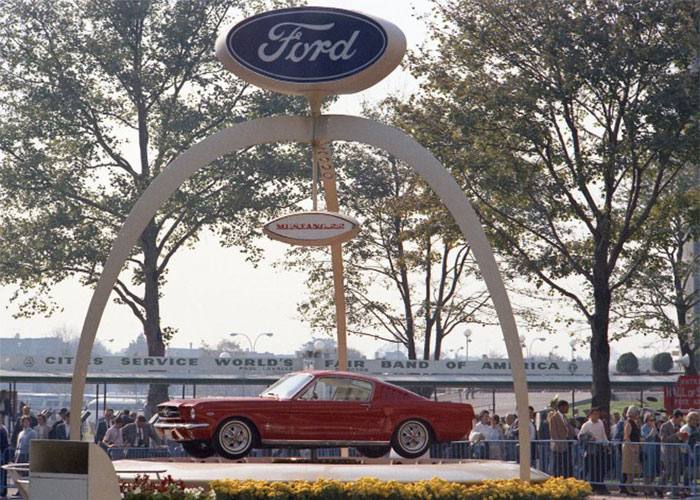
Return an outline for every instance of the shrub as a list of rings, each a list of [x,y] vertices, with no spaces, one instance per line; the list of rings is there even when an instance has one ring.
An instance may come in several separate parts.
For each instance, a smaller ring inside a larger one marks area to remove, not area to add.
[[[210,483],[217,500],[373,500],[377,499],[396,500],[479,500],[483,499],[502,500],[581,500],[591,494],[591,486],[584,481],[574,479],[552,478],[543,483],[532,484],[516,480],[488,480],[476,485],[469,485],[448,482],[437,478],[427,481],[420,481],[413,483],[401,483],[394,481],[382,481],[372,478],[363,478],[353,482],[345,483],[333,480],[321,479],[314,482],[304,481],[285,482],[221,480]]]
[[[183,482],[179,480],[174,480],[170,475],[157,482],[150,481],[147,475],[137,475],[134,482],[126,482],[120,483],[120,488],[123,500],[211,500],[211,495],[202,488],[186,489]]]
[[[655,355],[652,359],[652,369],[657,372],[666,373],[670,371],[673,367],[673,360],[671,354],[667,352],[663,352]]]
[[[626,374],[634,374],[638,373],[638,368],[639,366],[637,357],[632,352],[628,352],[621,355],[618,359],[616,364],[616,368],[618,372]]]

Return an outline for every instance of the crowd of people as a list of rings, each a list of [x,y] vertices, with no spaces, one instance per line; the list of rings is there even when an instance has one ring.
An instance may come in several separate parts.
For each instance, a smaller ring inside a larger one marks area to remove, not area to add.
[[[43,411],[35,415],[28,405],[20,404],[20,415],[11,427],[11,432],[8,432],[5,420],[7,411],[0,411],[0,464],[29,462],[31,440],[44,439],[68,440],[70,435],[70,411],[66,408],[60,409],[58,413]],[[109,453],[113,459],[135,456],[143,459],[143,453],[139,454],[137,450],[150,449],[162,446],[162,441],[153,428],[146,420],[145,416],[128,410],[121,411],[117,414],[111,409],[107,409],[103,417],[98,420],[95,429],[94,441]],[[5,496],[6,481],[3,470],[0,477],[0,497]]]
[[[155,448],[163,445],[162,440],[144,416],[125,410],[115,415],[114,410],[107,408],[102,418],[98,420],[93,441],[109,453],[112,459],[125,458],[133,456],[144,457],[134,451],[140,449],[149,448]]]
[[[582,478],[590,481],[596,492],[607,493],[606,480],[621,484],[620,491],[630,496],[655,494],[678,498],[691,495],[690,481],[697,481],[697,469],[700,464],[700,412],[694,411],[685,414],[680,410],[674,410],[667,420],[652,412],[642,412],[636,405],[625,408],[622,414],[614,413],[608,424],[607,414],[596,407],[586,411],[586,416],[569,416],[568,401],[559,400],[551,411],[541,412],[538,426],[534,410],[531,406],[529,421],[532,465],[553,476]],[[518,447],[519,423],[515,414],[509,413],[503,419],[484,410],[479,413],[469,437],[471,458],[518,460]]]
[[[700,464],[700,412],[675,410],[666,419],[655,413],[631,406],[609,416],[602,410],[595,407],[585,411],[585,416],[569,415],[569,403],[561,400],[553,403],[552,408],[539,413],[539,419],[533,408],[529,407],[529,428],[531,465],[553,476],[574,477],[588,480],[596,492],[606,493],[606,481],[619,484],[622,493],[633,496],[638,492],[647,495],[653,493],[679,499],[691,494],[690,481],[698,481],[697,469]],[[102,418],[97,421],[93,440],[113,458],[144,458],[165,444],[144,416],[127,410],[116,413],[111,409],[106,409]],[[5,425],[5,412],[0,409],[0,457],[3,463],[25,463],[29,461],[30,442],[35,439],[69,439],[70,411],[63,407],[56,415],[45,411],[35,415],[27,405],[21,405],[20,413],[9,433]],[[519,460],[518,439],[521,425],[515,413],[509,413],[503,418],[484,410],[479,413],[469,437],[469,458],[514,461]],[[0,491],[6,482],[0,481]]]

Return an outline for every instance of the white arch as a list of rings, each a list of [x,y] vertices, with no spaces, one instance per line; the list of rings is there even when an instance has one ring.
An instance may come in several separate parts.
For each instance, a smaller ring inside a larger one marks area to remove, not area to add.
[[[208,137],[190,148],[173,161],[151,184],[133,207],[119,233],[94,291],[84,323],[74,369],[72,387],[71,414],[80,414],[90,356],[101,317],[117,278],[139,236],[161,206],[183,183],[200,169],[223,155],[255,145],[278,142],[311,142],[314,133],[312,117],[300,116],[280,116],[250,121],[233,126]],[[485,281],[498,316],[511,365],[519,422],[529,422],[527,384],[520,342],[510,303],[491,248],[474,210],[456,181],[432,154],[410,137],[398,130],[368,119],[352,116],[326,115],[319,118],[316,125],[315,139],[328,141],[339,140],[363,143],[382,149],[408,164],[428,183],[446,205],[470,245]],[[520,474],[522,479],[530,480],[529,425],[520,425]],[[79,439],[79,419],[73,418],[70,427],[71,439]]]

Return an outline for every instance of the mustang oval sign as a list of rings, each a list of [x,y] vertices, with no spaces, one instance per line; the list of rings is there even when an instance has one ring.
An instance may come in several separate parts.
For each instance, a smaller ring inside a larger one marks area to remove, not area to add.
[[[400,62],[405,52],[406,42],[402,32],[392,23],[355,12],[340,9],[317,7],[303,7],[271,11],[245,19],[222,33],[216,43],[216,54],[228,69],[245,80],[267,89],[290,94],[318,94],[323,95],[356,92],[373,85],[389,74]]]
[[[290,214],[276,219],[266,224],[263,230],[270,238],[294,245],[311,246],[324,246],[348,241],[359,232],[359,222],[354,218],[333,212],[310,211]]]

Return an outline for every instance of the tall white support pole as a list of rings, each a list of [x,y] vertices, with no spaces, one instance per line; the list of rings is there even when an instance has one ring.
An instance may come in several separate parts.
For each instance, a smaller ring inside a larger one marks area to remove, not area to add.
[[[459,186],[438,160],[413,139],[400,131],[371,120],[357,117],[329,115],[318,118],[314,135],[313,118],[300,116],[281,116],[256,120],[239,124],[219,132],[194,145],[175,160],[154,180],[134,206],[121,229],[95,288],[84,323],[74,368],[71,398],[71,414],[80,414],[91,350],[104,309],[121,270],[144,228],[158,210],[183,182],[195,174],[199,169],[226,154],[256,145],[277,142],[311,142],[313,138],[323,141],[341,140],[363,143],[382,149],[408,164],[426,181],[446,205],[470,245],[485,281],[498,316],[511,366],[519,422],[529,422],[527,385],[522,353],[512,309],[491,248],[475,212]],[[526,481],[530,479],[529,426],[521,424],[519,434],[520,452],[520,478]],[[80,419],[72,418],[70,428],[71,440],[78,440]]]
[[[317,138],[317,132],[318,122],[321,116],[321,109],[322,97],[309,98],[313,122],[313,135],[312,142],[314,175],[319,173],[323,184],[327,211],[339,213],[339,206],[335,171],[330,150],[326,142]],[[330,244],[334,290],[334,299],[336,315],[337,349],[337,370],[344,371],[348,369],[347,340],[347,325],[342,247],[341,243]],[[314,191],[314,205],[316,204]]]

